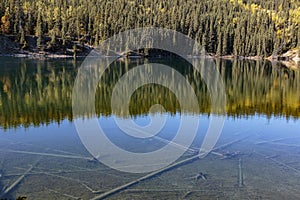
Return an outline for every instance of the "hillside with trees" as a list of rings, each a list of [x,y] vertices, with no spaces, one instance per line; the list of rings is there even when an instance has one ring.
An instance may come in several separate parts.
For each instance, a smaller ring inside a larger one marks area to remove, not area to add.
[[[72,48],[76,53],[77,45],[96,46],[102,41],[119,32],[135,28],[154,26],[176,30],[193,38],[206,48],[209,53],[219,56],[226,55],[267,57],[271,55],[277,56],[291,49],[300,48],[300,0],[292,0],[265,1],[257,0],[163,0],[139,0],[133,1],[121,0],[6,0],[0,0],[0,34],[7,36],[21,49],[30,50],[34,47],[38,50],[48,50],[57,51],[63,49],[63,53]]]

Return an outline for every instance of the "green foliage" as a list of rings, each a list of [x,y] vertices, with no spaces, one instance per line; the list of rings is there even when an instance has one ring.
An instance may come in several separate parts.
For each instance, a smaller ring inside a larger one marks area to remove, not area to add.
[[[5,13],[1,18],[1,24],[0,22],[1,26],[1,32],[7,34],[10,32],[10,22],[9,18],[10,20],[10,16],[8,10],[8,8]]]
[[[135,1],[119,0],[114,1],[110,0],[68,0],[0,0],[0,32],[6,34],[19,34],[20,41],[25,38],[21,34],[30,35],[35,34],[38,38],[38,46],[42,46],[42,37],[47,36],[51,37],[51,46],[60,41],[64,46],[67,40],[96,45],[115,34],[125,30],[140,27],[162,27],[176,30],[188,35],[201,43],[209,53],[220,55],[235,54],[233,55],[266,56],[280,53],[299,46],[300,18],[300,0],[259,1],[255,0],[244,1],[240,0],[187,0],[183,1],[177,0],[139,0]]]

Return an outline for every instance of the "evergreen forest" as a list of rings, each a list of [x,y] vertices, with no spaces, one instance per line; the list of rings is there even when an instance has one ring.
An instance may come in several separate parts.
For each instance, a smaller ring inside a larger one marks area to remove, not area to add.
[[[14,36],[14,40],[22,48],[26,49],[28,42],[26,38],[33,35],[37,46],[40,50],[46,46],[54,47],[58,45],[63,47],[68,41],[72,41],[91,46],[96,46],[102,41],[117,33],[130,29],[145,27],[160,27],[175,30],[190,36],[204,46],[207,52],[219,56],[225,55],[248,56],[257,56],[266,57],[272,55],[279,55],[289,50],[300,47],[300,0],[278,0],[274,1],[268,0],[165,0],[139,0],[133,1],[121,0],[0,0],[0,34]]]

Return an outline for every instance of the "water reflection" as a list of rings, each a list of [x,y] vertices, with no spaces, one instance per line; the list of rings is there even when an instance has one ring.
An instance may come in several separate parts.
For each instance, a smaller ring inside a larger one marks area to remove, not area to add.
[[[27,127],[31,125],[37,126],[54,122],[60,123],[63,119],[73,120],[72,111],[72,90],[76,75],[76,70],[80,65],[82,61],[60,60],[50,60],[36,61],[13,58],[1,58],[0,79],[0,127],[5,128],[22,126]],[[240,117],[242,116],[265,115],[269,117],[274,116],[283,116],[287,118],[299,118],[300,112],[300,71],[287,69],[279,66],[275,66],[266,61],[215,61],[225,83],[227,98],[226,112],[228,116]],[[113,89],[120,77],[133,68],[144,63],[154,62],[170,66],[179,71],[191,84],[198,98],[200,114],[211,114],[211,108],[210,95],[200,73],[196,71],[184,60],[177,58],[168,59],[140,60],[120,60],[113,63],[105,73],[98,85],[96,95],[96,112],[98,116],[111,116],[111,97]],[[135,91],[131,98],[130,109],[130,115],[134,117],[147,114],[151,106],[155,104],[161,104],[169,114],[173,115],[180,111],[180,105],[174,94],[168,88],[153,84],[148,84]],[[99,63],[104,65],[108,62],[103,58]],[[125,118],[124,113],[120,111],[117,115]],[[189,95],[183,93],[187,102],[189,99]],[[192,109],[186,111],[193,113]]]
[[[158,199],[163,196],[170,199],[297,199],[299,195],[300,153],[299,123],[299,119],[300,72],[286,69],[280,66],[275,66],[268,62],[254,61],[215,61],[225,82],[227,96],[226,121],[222,134],[213,152],[203,159],[182,165],[138,184],[112,196],[111,199]],[[77,71],[82,61],[60,60],[44,60],[40,61],[12,58],[0,58],[0,136],[0,198],[14,198],[25,195],[30,199],[90,199],[135,180],[145,175],[123,173],[112,169],[95,160],[84,148],[74,126],[72,112],[72,91]],[[208,90],[199,73],[195,72],[192,67],[182,60],[172,59],[140,60],[121,60],[114,63],[105,73],[98,85],[96,96],[96,114],[103,129],[111,140],[120,147],[135,152],[152,151],[161,148],[166,143],[153,137],[144,141],[128,140],[120,135],[120,130],[115,124],[110,105],[110,98],[114,87],[120,77],[129,70],[138,65],[149,62],[155,62],[175,67],[190,82],[197,95],[199,103],[199,113],[187,108],[185,112],[193,113],[200,116],[200,126],[193,144],[188,148],[192,150],[200,147],[212,113],[210,98]],[[149,124],[149,108],[154,104],[160,104],[164,106],[168,120],[160,136],[166,140],[171,140],[178,128],[181,115],[179,103],[174,94],[165,87],[149,84],[139,88],[132,96],[129,115],[141,126]],[[193,151],[187,151],[180,159],[191,158]],[[129,116],[121,111],[115,115],[123,119]],[[103,155],[116,162],[112,155]],[[287,122],[291,118],[296,120]],[[88,111],[84,116],[89,116]],[[104,59],[102,63],[108,62]]]

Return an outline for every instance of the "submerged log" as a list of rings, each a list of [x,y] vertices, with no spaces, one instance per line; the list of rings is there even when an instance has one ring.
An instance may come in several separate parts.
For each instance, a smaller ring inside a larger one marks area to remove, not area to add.
[[[287,164],[277,160],[273,158],[271,157],[273,156],[268,156],[264,154],[256,152],[253,152],[265,158],[266,159],[268,159],[278,164],[291,170],[295,172],[296,172],[296,174],[300,175],[300,170],[297,169]]]
[[[79,159],[90,160],[94,158],[90,157],[81,156],[73,155],[68,155],[60,154],[46,153],[36,152],[26,151],[14,150],[4,149],[0,149],[0,151],[4,152],[15,153],[25,154],[34,155],[46,156],[55,157],[66,158],[75,159]]]
[[[3,197],[10,192],[16,188],[19,184],[20,183],[21,183],[26,176],[31,172],[33,168],[37,165],[40,159],[38,159],[38,161],[37,161],[28,168],[19,178],[8,187],[4,189],[5,190],[1,193],[0,197]]]
[[[148,174],[144,176],[125,184],[103,193],[91,199],[92,200],[98,200],[103,199],[112,195],[120,192],[138,183],[152,178],[165,172],[194,161],[200,159],[200,155],[198,154],[191,157],[177,162],[166,167],[156,171]],[[232,145],[246,138],[248,138],[249,137],[245,137],[245,138],[239,139],[233,141],[222,145],[213,149],[212,151],[215,151]]]
[[[239,168],[238,179],[238,187],[243,187],[244,185],[243,176],[242,165],[242,161],[243,160],[239,159],[238,170]]]

